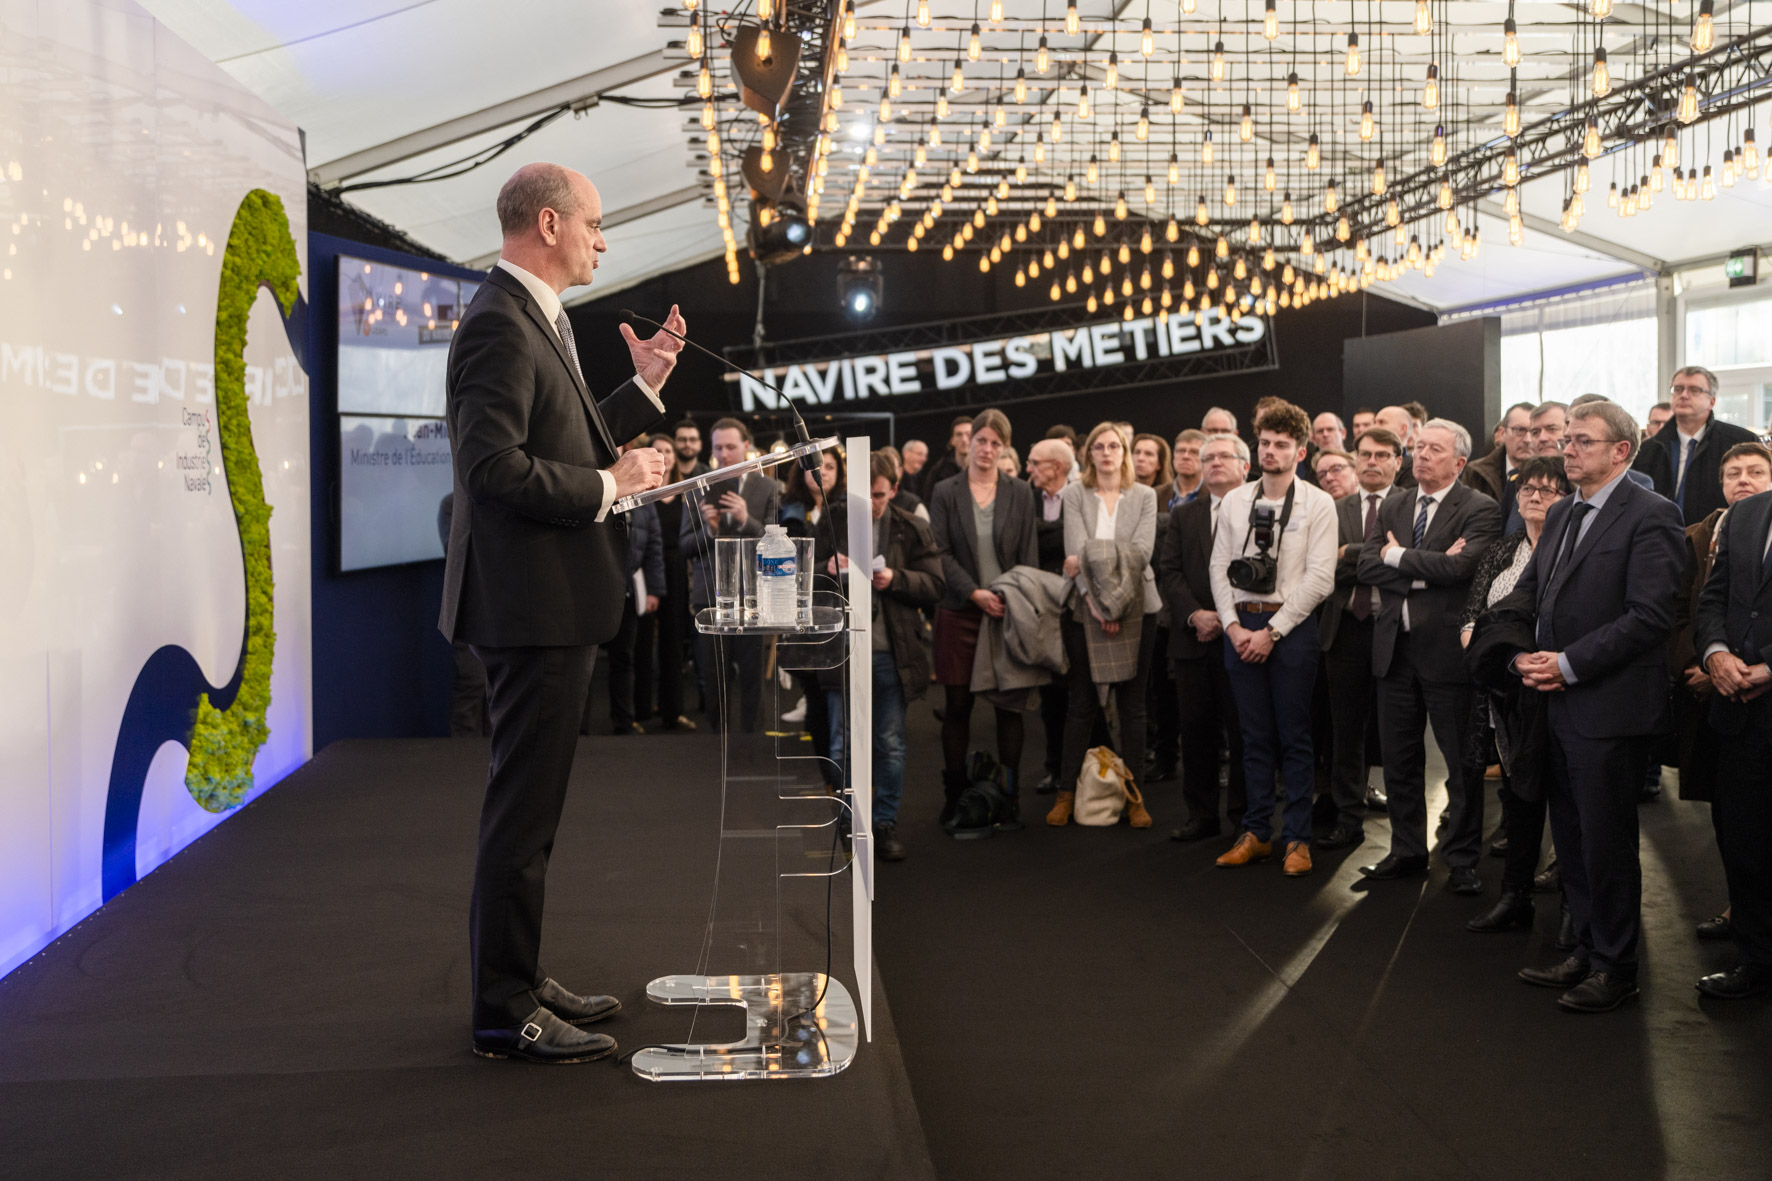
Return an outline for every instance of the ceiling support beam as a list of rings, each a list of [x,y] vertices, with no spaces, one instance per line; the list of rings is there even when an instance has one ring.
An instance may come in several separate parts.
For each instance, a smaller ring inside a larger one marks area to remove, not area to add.
[[[667,59],[666,51],[661,49],[400,137],[309,169],[310,180],[326,188],[334,187],[348,179],[562,108],[673,70],[680,63]]]
[[[627,223],[685,204],[701,200],[705,195],[701,185],[690,185],[623,208],[603,215],[602,228],[606,231]],[[487,270],[500,258],[500,251],[496,250],[463,263],[468,269]]]
[[[1546,235],[1564,240],[1656,275],[1664,275],[1672,272],[1666,261],[1580,230],[1565,232],[1557,221],[1522,210],[1521,222],[1527,228]],[[1499,202],[1488,200],[1479,203],[1479,211],[1505,222],[1509,219],[1505,209]]]

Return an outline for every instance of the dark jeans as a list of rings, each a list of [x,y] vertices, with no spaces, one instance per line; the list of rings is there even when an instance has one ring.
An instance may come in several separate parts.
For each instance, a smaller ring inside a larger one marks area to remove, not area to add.
[[[875,650],[872,654],[872,769],[873,791],[871,815],[874,829],[895,824],[901,799],[907,748],[906,700],[904,686],[891,650]],[[830,740],[833,759],[848,772],[848,764],[845,758],[845,736],[848,718],[844,713],[845,701],[842,693],[832,690],[825,693],[830,718]]]
[[[638,720],[654,717],[654,710],[669,725],[685,714],[683,670],[685,659],[684,647],[686,616],[680,600],[661,597],[658,611],[638,617],[636,630],[635,713]]]
[[[1574,920],[1579,946],[1573,955],[1597,970],[1635,979],[1641,926],[1641,870],[1639,857],[1638,800],[1648,738],[1586,739],[1561,726],[1552,724],[1548,812],[1564,890]]]
[[[1377,683],[1385,782],[1392,832],[1390,853],[1397,856],[1426,856],[1428,852],[1425,732],[1430,726],[1447,768],[1448,826],[1438,848],[1447,866],[1473,868],[1479,858],[1484,800],[1480,776],[1472,789],[1465,774],[1467,737],[1473,708],[1471,683],[1424,680],[1412,656],[1407,632],[1397,635],[1390,669]]]
[[[762,671],[763,639],[755,636],[719,637],[697,632],[696,639],[701,687],[711,727],[716,733],[727,727],[735,712],[744,733],[757,732],[762,698]]]
[[[1369,722],[1373,716],[1377,682],[1373,672],[1373,624],[1370,618],[1363,621],[1344,610],[1337,622],[1336,636],[1325,656],[1330,693],[1329,702],[1333,732],[1331,793],[1341,822],[1361,827],[1366,811],[1365,803],[1368,780],[1367,741]]]
[[[1733,931],[1741,962],[1772,967],[1772,733],[1768,727],[1768,710],[1760,708],[1741,735],[1721,737],[1719,772],[1711,808],[1728,883]]]
[[[1241,824],[1246,810],[1246,789],[1243,740],[1228,671],[1221,652],[1222,639],[1210,642],[1206,656],[1195,659],[1179,659],[1172,662],[1179,697],[1182,703],[1180,744],[1183,769],[1183,791],[1189,819],[1217,823],[1219,816],[1219,757],[1221,746],[1229,750],[1228,784],[1225,794],[1225,817],[1233,827]]]
[[[1066,719],[1060,789],[1075,790],[1093,729],[1103,710],[1098,686],[1092,677],[1084,625],[1067,614],[1060,625],[1069,661],[1068,710]],[[1109,689],[1117,706],[1119,735],[1115,748],[1135,781],[1143,778],[1146,740],[1145,696],[1155,635],[1154,616],[1146,616],[1141,627],[1136,671],[1129,680],[1112,684]]]
[[[449,717],[451,737],[482,736],[490,733],[485,670],[469,644],[459,640],[452,642],[452,656],[454,671],[451,688]]]
[[[547,868],[567,789],[596,650],[593,646],[505,648],[476,646],[473,650],[487,671],[491,724],[491,762],[482,813],[470,915],[473,1024],[474,1029],[508,1028],[520,1024],[538,1005],[531,991],[547,978],[539,963]]]
[[[1224,659],[1235,701],[1242,734],[1248,806],[1242,826],[1264,843],[1272,838],[1276,775],[1285,784],[1284,841],[1310,841],[1314,786],[1311,712],[1320,648],[1314,615],[1308,617],[1276,644],[1265,662],[1245,663],[1227,638],[1223,646]],[[1273,615],[1239,610],[1239,621],[1245,629],[1265,630]]]

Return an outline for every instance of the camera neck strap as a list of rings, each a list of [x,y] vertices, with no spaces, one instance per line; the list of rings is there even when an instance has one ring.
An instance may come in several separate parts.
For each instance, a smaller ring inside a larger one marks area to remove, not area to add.
[[[1272,548],[1276,556],[1293,509],[1297,480],[1296,475],[1288,486],[1283,502],[1282,509],[1274,528]],[[1258,493],[1251,503],[1249,525],[1242,552],[1246,555],[1255,533],[1257,507],[1262,499]]]

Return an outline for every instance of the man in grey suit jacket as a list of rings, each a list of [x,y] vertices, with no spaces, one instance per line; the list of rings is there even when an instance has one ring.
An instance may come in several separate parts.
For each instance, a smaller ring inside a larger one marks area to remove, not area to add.
[[[491,765],[482,815],[470,920],[474,1050],[481,1055],[551,1062],[585,1062],[613,1051],[613,1039],[577,1029],[620,1008],[613,996],[575,996],[547,977],[538,965],[547,858],[562,811],[596,646],[615,633],[624,609],[625,538],[609,511],[617,499],[660,485],[665,458],[651,447],[620,454],[616,440],[640,433],[663,414],[657,392],[673,369],[679,344],[663,331],[645,342],[621,326],[637,374],[605,400],[592,399],[558,292],[591,282],[603,241],[599,193],[583,175],[539,162],[520,169],[502,188],[496,205],[504,236],[501,258],[466,310],[451,342],[445,388],[455,487],[440,626],[446,637],[469,641],[487,672],[491,720]],[[667,325],[680,333],[685,325],[674,307]]]
[[[1415,489],[1387,499],[1379,508],[1375,536],[1364,542],[1358,566],[1358,580],[1380,591],[1380,607],[1373,621],[1373,673],[1378,679],[1379,724],[1392,831],[1391,851],[1379,862],[1361,869],[1368,879],[1397,879],[1425,873],[1428,863],[1424,728],[1430,724],[1447,767],[1450,820],[1440,855],[1451,868],[1448,889],[1474,895],[1483,889],[1475,871],[1481,840],[1482,780],[1466,784],[1462,771],[1473,696],[1459,637],[1462,612],[1478,561],[1499,533],[1500,512],[1495,500],[1457,480],[1470,456],[1471,438],[1462,425],[1434,418],[1419,430],[1414,453]]]

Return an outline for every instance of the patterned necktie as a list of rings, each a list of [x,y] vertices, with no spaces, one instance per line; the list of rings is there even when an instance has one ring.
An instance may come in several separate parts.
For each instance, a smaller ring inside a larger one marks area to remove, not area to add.
[[[1422,496],[1419,500],[1418,512],[1415,521],[1413,533],[1413,544],[1416,549],[1421,547],[1427,530],[1429,509],[1433,502],[1432,497]]]

